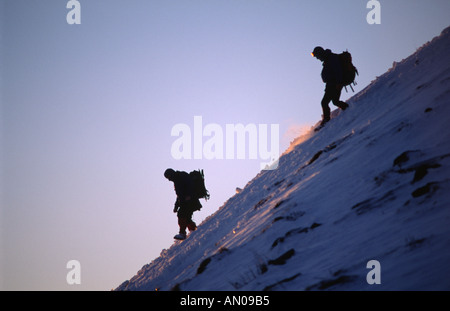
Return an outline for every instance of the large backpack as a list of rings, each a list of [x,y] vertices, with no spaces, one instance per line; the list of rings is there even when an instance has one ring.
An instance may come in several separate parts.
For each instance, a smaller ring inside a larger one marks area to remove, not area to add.
[[[189,173],[193,183],[193,194],[196,199],[200,199],[202,198],[206,200],[210,198],[209,192],[207,189],[206,190],[203,170],[194,170]]]
[[[347,90],[346,86],[350,86],[350,88],[351,88],[353,92],[354,90],[351,84],[356,85],[355,78],[357,74],[358,76],[358,71],[356,67],[352,64],[352,58],[351,54],[347,51],[342,52],[344,53],[338,54],[342,68],[343,76],[343,85],[345,86],[346,92]]]

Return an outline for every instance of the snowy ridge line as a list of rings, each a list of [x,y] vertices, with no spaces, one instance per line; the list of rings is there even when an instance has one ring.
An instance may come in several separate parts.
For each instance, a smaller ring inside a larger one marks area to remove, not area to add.
[[[410,56],[399,62],[348,101],[350,108],[343,112],[334,111],[330,122],[317,133],[310,133],[281,156],[277,170],[261,172],[242,189],[202,223],[186,240],[162,251],[159,257],[141,268],[135,276],[121,284],[116,290],[241,290],[245,291],[282,290],[450,290],[450,200],[447,194],[450,190],[450,132],[447,127],[450,113],[450,28],[446,28],[438,37],[425,44]],[[366,264],[373,258],[381,263],[381,285],[368,285]]]

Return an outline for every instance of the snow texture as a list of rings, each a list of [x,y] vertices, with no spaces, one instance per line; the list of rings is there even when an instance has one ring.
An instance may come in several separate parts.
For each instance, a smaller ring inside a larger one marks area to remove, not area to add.
[[[205,221],[184,242],[175,242],[170,249],[162,251],[159,257],[141,268],[134,277],[120,285],[118,290],[450,290],[450,129],[450,27],[406,59],[394,63],[393,67],[348,101],[350,107],[345,111],[333,110],[332,120],[318,132],[311,131],[297,141],[280,157],[278,169],[260,173]],[[372,259],[379,261],[381,266],[381,284],[369,285],[365,279],[370,270],[365,266]]]

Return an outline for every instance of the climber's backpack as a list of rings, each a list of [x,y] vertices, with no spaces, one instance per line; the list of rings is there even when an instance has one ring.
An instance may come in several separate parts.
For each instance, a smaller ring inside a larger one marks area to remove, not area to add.
[[[203,170],[194,170],[189,173],[190,176],[192,180],[193,184],[194,193],[193,194],[196,199],[200,199],[202,198],[206,200],[210,198],[209,192],[206,188],[205,186],[205,182]]]
[[[358,76],[358,71],[356,67],[352,64],[352,58],[351,54],[347,51],[342,52],[344,53],[338,54],[342,68],[343,76],[343,84],[347,90],[346,86],[350,86],[350,87],[354,92],[352,85],[356,85],[355,78],[357,74]]]

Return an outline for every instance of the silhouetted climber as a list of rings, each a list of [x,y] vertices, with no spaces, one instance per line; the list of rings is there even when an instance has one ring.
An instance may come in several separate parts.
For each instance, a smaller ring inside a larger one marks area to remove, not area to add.
[[[323,62],[323,68],[321,75],[323,82],[326,83],[325,92],[321,104],[323,111],[323,119],[320,126],[322,126],[330,120],[330,111],[329,104],[331,100],[334,105],[344,110],[348,108],[348,104],[340,100],[342,89],[345,85],[342,65],[338,54],[333,54],[330,49],[325,50],[319,46],[314,48],[313,52],[310,54]]]
[[[177,213],[179,228],[179,234],[175,235],[174,239],[182,240],[186,239],[186,228],[193,232],[197,227],[195,223],[192,219],[193,212],[200,210],[202,206],[199,200],[195,195],[194,183],[189,173],[182,171],[175,171],[169,167],[164,173],[164,175],[168,180],[173,182],[177,198],[172,212]]]

